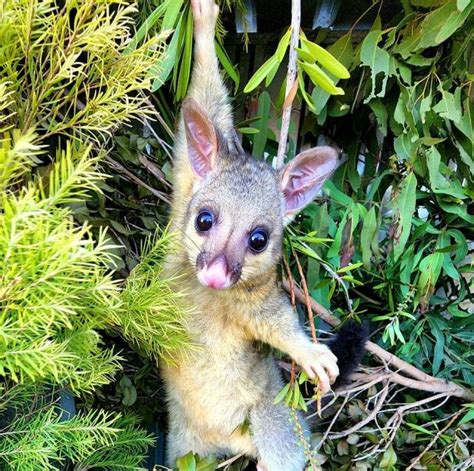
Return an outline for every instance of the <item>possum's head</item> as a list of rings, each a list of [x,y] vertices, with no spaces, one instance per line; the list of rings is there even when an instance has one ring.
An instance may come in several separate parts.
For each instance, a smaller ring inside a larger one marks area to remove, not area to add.
[[[195,268],[197,277],[202,285],[216,289],[228,288],[239,283],[251,283],[263,276],[277,264],[280,255],[284,227],[294,215],[311,201],[326,179],[337,166],[337,152],[329,147],[319,147],[304,151],[278,172],[262,161],[257,161],[245,155],[231,154],[226,145],[220,142],[215,128],[201,107],[193,99],[186,99],[182,109],[189,159],[194,175],[193,193],[183,223],[186,250],[189,261]]]

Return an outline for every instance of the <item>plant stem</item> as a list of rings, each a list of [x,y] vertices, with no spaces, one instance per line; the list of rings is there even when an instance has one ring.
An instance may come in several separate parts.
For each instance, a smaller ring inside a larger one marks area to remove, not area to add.
[[[296,49],[298,46],[300,30],[301,12],[301,0],[292,0],[292,10],[291,29],[292,27],[289,53],[289,57],[286,87],[285,98],[282,114],[282,120],[277,157],[275,167],[278,169],[282,167],[284,163],[284,158],[286,150],[290,123],[291,118],[292,104],[295,94],[293,88],[298,85],[296,81],[297,67],[297,56]],[[288,98],[292,95],[291,99]]]

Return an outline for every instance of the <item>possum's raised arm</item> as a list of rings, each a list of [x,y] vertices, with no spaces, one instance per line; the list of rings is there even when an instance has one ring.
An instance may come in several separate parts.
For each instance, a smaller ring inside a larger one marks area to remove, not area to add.
[[[194,21],[194,61],[192,75],[187,97],[183,102],[181,115],[175,141],[174,154],[174,196],[176,200],[187,199],[191,190],[193,178],[191,165],[187,152],[197,152],[197,148],[201,149],[205,139],[209,152],[213,152],[218,146],[218,139],[223,139],[225,144],[234,135],[232,114],[227,92],[219,68],[214,42],[215,28],[219,10],[218,6],[211,2],[201,2],[197,0],[191,0],[191,4]],[[209,135],[214,136],[214,142],[209,139]],[[193,146],[193,142],[199,144]],[[200,162],[199,158],[194,160]]]

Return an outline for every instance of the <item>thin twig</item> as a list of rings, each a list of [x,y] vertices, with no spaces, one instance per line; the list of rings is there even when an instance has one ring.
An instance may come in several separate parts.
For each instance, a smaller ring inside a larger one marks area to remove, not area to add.
[[[297,54],[296,49],[298,46],[300,30],[301,12],[301,0],[292,0],[291,23],[291,35],[288,67],[285,97],[285,104],[282,113],[282,119],[277,156],[275,165],[277,169],[281,168],[284,163],[284,158],[286,151],[290,123],[291,117],[292,105],[293,99],[288,99],[292,93],[294,99],[294,87],[297,86],[296,78],[297,70]]]
[[[373,409],[369,415],[364,419],[352,427],[347,429],[342,432],[334,433],[329,435],[329,439],[338,439],[349,435],[356,432],[376,418],[377,415],[380,411],[387,397],[389,391],[389,387],[390,383],[387,381]]]
[[[155,196],[166,203],[171,204],[170,200],[167,197],[163,192],[159,191],[154,188],[150,186],[135,175],[122,165],[116,161],[109,157],[106,158],[107,163],[114,169],[125,175],[128,179],[151,192]]]
[[[292,307],[296,312],[296,299],[294,291],[294,281],[291,272],[290,268],[286,259],[286,257],[283,257],[283,260],[287,275],[290,285],[290,296]],[[290,376],[290,384],[294,385],[296,377],[296,362],[292,359],[291,365]]]
[[[300,277],[303,289],[305,302],[307,308],[309,321],[310,321],[310,327],[312,339],[314,343],[317,343],[316,331],[315,330],[314,317],[312,308],[311,301],[307,285],[303,270],[297,253],[293,250],[293,255],[295,259]]]
[[[231,464],[238,459],[245,455],[245,453],[240,453],[222,462],[218,465],[217,465],[216,469],[218,469],[222,468]]]
[[[349,396],[346,396],[342,404],[339,408],[325,432],[321,440],[314,449],[318,451],[328,437],[331,430],[338,418],[340,414],[344,409],[349,399]]]
[[[154,176],[165,185],[170,188],[171,188],[171,184],[167,181],[164,174],[160,168],[153,162],[147,158],[144,154],[139,154],[138,159],[143,166]]]
[[[429,443],[416,458],[415,458],[407,469],[407,471],[411,470],[432,447],[437,441],[440,437],[453,423],[459,416],[462,412],[464,411],[460,410],[451,418],[445,427],[438,431],[431,441]]]

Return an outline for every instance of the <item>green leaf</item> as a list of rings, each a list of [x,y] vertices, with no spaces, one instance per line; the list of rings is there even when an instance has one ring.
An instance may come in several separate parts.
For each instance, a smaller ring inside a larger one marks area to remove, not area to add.
[[[216,456],[211,454],[203,458],[200,458],[198,462],[196,467],[196,471],[214,471],[217,469],[218,463]]]
[[[310,52],[305,49],[299,48],[295,48],[296,52],[297,50],[297,55],[300,60],[311,63],[313,61],[313,57]]]
[[[317,44],[302,38],[301,40],[305,47],[306,51],[308,51],[311,56],[313,62],[315,61],[320,63],[325,69],[337,78],[342,79],[346,79],[350,77],[350,73],[343,64],[336,59],[332,54]]]
[[[434,433],[424,427],[418,425],[414,423],[407,422],[407,426],[408,426],[413,429],[427,435],[432,436],[433,434]]]
[[[157,91],[167,80],[177,60],[178,45],[183,19],[181,16],[172,37],[170,44],[168,45],[164,59],[150,69],[150,75],[155,77],[151,88],[152,92]]]
[[[254,123],[253,127],[259,130],[259,133],[255,134],[253,138],[252,155],[258,158],[263,158],[264,153],[269,131],[269,127],[268,123],[270,116],[270,109],[271,101],[270,96],[267,91],[263,91],[259,96],[257,114],[260,118]]]
[[[164,12],[165,12],[162,24],[161,26],[162,30],[167,30],[173,28],[176,23],[179,13],[183,5],[184,0],[167,0],[164,4]]]
[[[331,180],[327,180],[324,185],[324,188],[331,198],[333,200],[339,203],[344,206],[352,207],[353,203],[353,199],[338,189],[335,185]]]
[[[297,75],[299,88],[298,88],[309,108],[313,113],[316,113],[316,110],[314,102],[311,96],[306,92],[303,74],[300,70],[298,70]]]
[[[434,192],[438,194],[444,194],[449,195],[455,198],[464,199],[468,196],[465,192],[460,182],[457,180],[449,181],[441,172],[441,166],[447,169],[446,165],[442,164],[441,159],[441,155],[435,146],[431,146],[426,152],[427,162],[431,186]]]
[[[417,49],[424,49],[438,45],[447,39],[461,27],[474,6],[472,2],[460,12],[457,7],[457,0],[448,0],[447,2],[426,16],[420,25],[421,31],[419,35],[420,40]]]
[[[196,471],[196,460],[194,455],[193,452],[189,452],[189,453],[181,457],[176,460],[176,464],[178,469],[178,471]]]
[[[362,257],[363,263],[365,267],[370,268],[371,264],[371,257],[372,253],[371,248],[372,243],[377,233],[377,223],[375,209],[373,205],[365,217],[363,221],[360,241],[362,253]]]
[[[440,44],[449,38],[463,25],[465,21],[468,17],[474,6],[474,5],[471,1],[469,7],[466,5],[462,10],[458,10],[457,5],[456,6],[456,11],[452,11],[444,23],[436,36],[435,40],[436,44]]]
[[[291,31],[291,27],[282,37],[280,40],[275,53],[278,63],[282,62],[286,53],[291,37],[292,29]]]
[[[458,10],[462,12],[472,1],[473,0],[457,0],[457,5],[456,5]]]
[[[460,119],[453,120],[455,126],[465,135],[472,145],[474,141],[474,111],[472,108],[472,101],[468,96],[463,103],[463,113]]]
[[[370,100],[369,105],[376,117],[379,128],[383,136],[387,136],[387,126],[388,114],[385,106],[380,98],[377,98]]]
[[[332,95],[343,95],[344,91],[340,87],[336,87],[334,83],[330,77],[319,67],[315,64],[311,64],[300,61],[298,61],[303,70],[307,73],[311,80],[314,84],[320,87],[328,93]]]
[[[248,82],[244,89],[244,93],[249,93],[257,87],[267,76],[271,72],[275,66],[279,64],[278,58],[274,54],[258,69]]]
[[[400,193],[397,201],[396,208],[398,220],[397,221],[398,225],[394,245],[394,259],[397,260],[403,252],[409,236],[412,223],[412,219],[416,204],[416,192],[417,180],[413,172],[406,177],[405,177],[400,186]]]
[[[260,130],[256,128],[250,127],[240,127],[236,129],[241,133],[244,134],[256,134],[260,132]]]
[[[290,383],[287,383],[281,390],[277,395],[274,400],[274,404],[277,404],[281,402],[286,396],[289,391],[290,387]]]
[[[396,464],[397,460],[397,456],[392,446],[390,446],[383,454],[382,459],[380,462],[380,468],[383,469],[392,469],[395,464]]]
[[[453,94],[445,90],[441,84],[439,90],[442,95],[441,99],[432,109],[443,118],[451,120],[455,123],[460,123],[462,115],[461,96],[461,89],[458,87]]]
[[[384,97],[388,78],[390,73],[390,56],[388,52],[378,46],[383,34],[382,30],[376,30],[368,33],[362,44],[360,56],[361,58],[362,65],[369,67],[371,70],[371,78],[372,86],[370,94],[364,101],[364,103],[368,103],[372,99],[376,97]],[[380,90],[376,92],[377,78],[379,74],[383,74]]]
[[[332,45],[328,47],[328,52],[347,68],[350,68],[354,60],[354,56],[351,32],[349,32],[340,38]],[[320,115],[325,107],[331,95],[322,89],[323,88],[316,87],[313,91],[311,95],[314,102],[315,110],[315,114]],[[329,74],[329,76],[333,79],[335,86],[339,82],[338,78]]]
[[[216,54],[218,58],[220,63],[226,72],[235,84],[234,88],[235,92],[238,90],[240,82],[240,75],[238,71],[238,68],[233,66],[229,57],[227,53],[224,48],[220,45],[217,40],[215,43],[216,50]]]
[[[461,418],[461,419],[458,424],[459,425],[470,422],[474,420],[474,404],[471,404],[468,406],[472,408]]]
[[[337,270],[337,272],[338,274],[345,273],[349,271],[354,270],[358,268],[364,264],[360,262],[359,262],[357,263],[356,263],[349,265]]]
[[[440,369],[443,360],[444,354],[445,337],[443,331],[445,327],[444,323],[439,322],[437,318],[433,317],[429,317],[428,320],[431,327],[431,332],[435,338],[435,344],[433,354],[433,360],[432,369],[433,375],[437,375]]]

